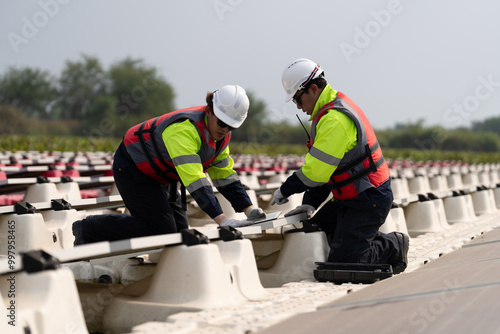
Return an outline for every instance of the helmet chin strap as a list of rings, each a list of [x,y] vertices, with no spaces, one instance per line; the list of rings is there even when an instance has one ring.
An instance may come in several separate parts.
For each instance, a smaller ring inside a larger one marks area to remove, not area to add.
[[[321,66],[317,65],[316,66],[312,72],[311,73],[307,80],[300,85],[298,90],[304,89],[310,81],[314,78],[320,67]]]

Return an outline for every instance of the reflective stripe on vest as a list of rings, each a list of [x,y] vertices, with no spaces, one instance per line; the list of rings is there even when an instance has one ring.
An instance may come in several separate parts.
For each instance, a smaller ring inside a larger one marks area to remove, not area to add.
[[[314,145],[314,139],[316,135],[316,128],[319,121],[330,109],[334,109],[345,114],[351,118],[356,126],[357,130],[357,144],[344,155],[330,179],[329,186],[335,199],[350,199],[355,198],[358,194],[367,189],[373,187],[377,187],[389,179],[390,172],[382,154],[380,147],[374,132],[366,117],[362,111],[355,103],[342,93],[338,91],[336,99],[321,108],[317,113],[312,123],[310,145]]]
[[[168,184],[179,179],[179,175],[175,169],[175,165],[194,162],[197,160],[195,156],[189,155],[176,157],[173,162],[168,152],[163,141],[162,134],[165,129],[170,125],[176,122],[181,122],[187,119],[195,125],[202,142],[198,155],[204,171],[209,168],[211,163],[222,153],[227,146],[230,140],[230,133],[228,133],[222,142],[216,143],[211,137],[205,123],[205,106],[196,107],[178,110],[155,118],[150,119],[129,129],[125,135],[124,140],[124,144],[129,154],[136,165],[143,173],[163,184]]]

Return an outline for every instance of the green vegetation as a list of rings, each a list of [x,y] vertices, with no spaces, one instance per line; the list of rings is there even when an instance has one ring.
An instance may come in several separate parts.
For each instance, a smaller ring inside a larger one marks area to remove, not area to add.
[[[91,139],[83,137],[65,136],[40,136],[30,135],[26,136],[12,135],[4,135],[0,137],[0,152],[10,151],[14,152],[21,151],[38,151],[42,152],[49,151],[58,151],[81,152],[89,151],[92,152],[114,152],[122,139],[112,138]]]
[[[127,58],[112,65],[109,70],[104,70],[98,59],[84,55],[77,61],[67,61],[61,74],[58,78],[51,76],[48,72],[30,68],[19,69],[12,67],[0,78],[0,117],[5,120],[7,116],[10,122],[3,122],[0,129],[2,134],[18,134],[31,135],[36,134],[69,135],[89,137],[121,137],[128,128],[142,121],[166,112],[175,110],[174,103],[175,95],[172,86],[159,75],[154,67],[145,64],[141,61]]]
[[[121,138],[92,138],[64,136],[28,136],[4,135],[0,137],[0,152],[10,151],[14,152],[19,151],[63,151],[82,152],[89,151],[114,152],[120,143]],[[462,161],[470,163],[485,163],[500,162],[500,153],[496,152],[452,151],[441,151],[437,150],[431,151],[412,149],[403,149],[383,148],[385,159],[406,159],[414,161]],[[269,156],[284,155],[303,155],[307,153],[307,149],[305,145],[292,144],[262,144],[239,142],[232,142],[230,148],[232,154],[248,154],[257,155],[264,154]]]
[[[494,124],[500,122],[500,117],[486,119],[484,122],[478,122],[474,123],[472,129],[465,128],[447,129],[439,126],[427,127],[423,127],[423,120],[417,121],[416,123],[398,124],[392,129],[377,131],[377,136],[380,142],[383,147],[400,148],[409,148],[427,151],[441,150],[448,151],[465,151],[488,152],[496,152],[500,151],[500,127],[493,129],[481,130],[482,125],[490,123]]]
[[[132,126],[150,118],[187,106],[174,106],[175,93],[172,85],[159,75],[154,67],[146,64],[141,60],[126,58],[113,64],[105,70],[98,59],[83,54],[79,60],[67,61],[60,75],[56,77],[41,69],[12,67],[0,76],[0,151],[23,151],[27,150],[50,151],[114,151],[126,131]],[[500,162],[500,117],[493,117],[480,122],[476,122],[469,128],[446,129],[439,126],[425,127],[423,119],[414,123],[400,124],[388,129],[376,129],[376,134],[387,159],[407,158],[415,161],[460,160],[471,162]],[[307,136],[299,122],[292,124],[285,121],[270,121],[272,113],[263,101],[248,92],[250,103],[249,117],[240,128],[233,132],[231,149],[233,153],[278,155],[283,154],[304,155],[307,151],[306,146]]]
[[[500,162],[500,153],[494,152],[485,152],[463,151],[441,151],[437,150],[431,151],[412,149],[401,149],[383,148],[384,157],[387,159],[406,159],[417,162],[420,161],[460,161],[468,163],[496,163]]]

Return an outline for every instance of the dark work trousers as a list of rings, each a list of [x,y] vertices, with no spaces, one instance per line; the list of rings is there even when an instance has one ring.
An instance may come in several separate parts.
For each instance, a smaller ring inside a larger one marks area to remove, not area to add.
[[[399,253],[399,246],[396,235],[392,233],[385,234],[378,231],[380,227],[384,222],[391,208],[393,197],[390,185],[390,179],[378,188],[370,188],[358,195],[355,199],[349,200],[329,201],[316,213],[312,219],[326,233],[330,248],[328,262],[378,264],[385,264],[395,255]]]
[[[188,228],[188,224],[186,211],[182,209],[180,194],[177,190],[177,184],[164,186],[141,172],[133,162],[122,143],[117,150],[114,157],[113,172],[116,185],[125,205],[132,215],[120,214],[110,214],[90,216],[81,221],[81,230],[79,231],[80,226],[73,227],[76,240],[75,244],[126,239],[136,237],[171,233],[175,233]],[[80,242],[78,242],[78,232],[81,232]]]

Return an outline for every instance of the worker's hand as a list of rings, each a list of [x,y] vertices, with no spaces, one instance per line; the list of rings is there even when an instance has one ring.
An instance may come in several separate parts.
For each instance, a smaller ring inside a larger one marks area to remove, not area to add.
[[[286,203],[289,201],[288,198],[283,195],[282,194],[280,188],[279,188],[275,191],[274,196],[271,202],[271,205],[278,204],[276,205],[281,205]]]
[[[221,222],[220,226],[231,226],[236,228],[237,227],[241,227],[246,226],[250,224],[252,224],[245,220],[239,220],[230,218],[226,218]]]
[[[245,214],[249,220],[254,220],[258,219],[263,218],[266,216],[264,212],[261,208],[257,207],[254,207],[253,205],[246,209]]]
[[[315,208],[311,205],[307,204],[303,204],[288,212],[284,215],[286,217],[302,213],[307,213],[307,217],[311,217],[315,210]]]

